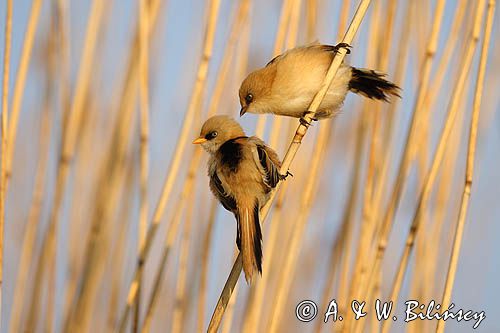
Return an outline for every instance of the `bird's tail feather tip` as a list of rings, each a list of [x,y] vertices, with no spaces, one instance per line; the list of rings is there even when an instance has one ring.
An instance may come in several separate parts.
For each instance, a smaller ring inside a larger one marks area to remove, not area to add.
[[[385,74],[374,71],[375,70],[361,69],[352,67],[352,76],[349,85],[349,90],[356,93],[372,99],[382,100],[388,102],[391,95],[393,96],[400,97],[400,87],[393,83],[385,79]]]
[[[241,248],[243,263],[243,268],[246,280],[249,284],[252,281],[255,271],[262,273],[262,237],[259,216],[259,205],[255,203],[253,210],[247,209],[240,209],[238,222],[240,223],[241,236],[242,240],[242,250]]]

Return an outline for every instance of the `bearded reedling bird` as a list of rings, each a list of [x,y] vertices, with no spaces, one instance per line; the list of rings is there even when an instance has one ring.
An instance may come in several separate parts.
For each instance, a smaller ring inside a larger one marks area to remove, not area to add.
[[[259,114],[267,113],[300,118],[304,116],[315,95],[319,91],[334,56],[340,47],[346,48],[350,54],[349,45],[341,43],[335,46],[315,44],[293,48],[274,58],[264,67],[249,74],[243,82],[239,90],[239,96],[241,107],[240,116],[248,112]],[[398,96],[400,88],[393,83],[384,79],[385,75],[372,70],[355,68],[343,63],[338,70],[326,94],[315,115],[315,119],[322,119],[334,116],[341,106],[348,91],[360,94],[371,99],[382,100],[387,102],[389,95]]]
[[[233,213],[237,222],[237,233],[236,242],[243,259],[243,268],[247,282],[251,281],[255,270],[262,274],[262,238],[259,217],[260,208],[266,203],[270,192],[280,181],[285,179],[286,175],[279,174],[281,163],[276,153],[260,139],[254,136],[248,138],[241,127],[233,118],[226,116],[215,116],[208,119],[202,127],[199,138],[194,140],[193,144],[200,144],[210,155],[208,170],[210,189],[226,210]]]

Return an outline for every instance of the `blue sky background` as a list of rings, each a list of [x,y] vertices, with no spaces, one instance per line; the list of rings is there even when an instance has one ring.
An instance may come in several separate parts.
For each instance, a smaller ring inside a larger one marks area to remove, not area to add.
[[[500,332],[500,322],[496,320],[500,312],[500,267],[498,257],[500,252],[500,113],[499,89],[500,85],[500,17],[497,9],[481,114],[475,174],[471,203],[452,300],[464,309],[485,310],[487,318],[477,332]],[[151,135],[151,162],[150,201],[153,208],[157,201],[181,125],[195,78],[204,32],[205,0],[168,0],[159,17],[159,25],[151,46]],[[313,254],[317,260],[311,268],[310,280],[303,278],[295,282],[290,303],[306,298],[319,300],[322,277],[326,274],[327,257],[324,252],[328,250],[340,223],[352,171],[355,122],[360,113],[360,98],[350,95],[347,99],[343,111],[335,120],[331,148],[327,154],[317,200],[311,215],[301,255]],[[44,77],[36,58],[41,52],[40,37],[46,33],[49,20],[49,0],[44,2],[23,102],[15,157],[14,174],[9,192],[5,233],[4,299],[2,306],[2,331],[6,333],[20,248],[36,170],[37,145]],[[99,89],[98,109],[103,121],[98,130],[106,132],[106,110],[112,105],[115,84],[123,77],[128,45],[134,29],[137,7],[135,2],[114,0],[97,54],[102,60],[93,81]],[[279,0],[255,0],[252,12],[249,64],[249,71],[262,66],[270,59],[281,5]],[[235,227],[232,215],[219,209],[215,230],[211,261],[218,269],[210,271],[208,309],[215,303],[231,265]],[[384,267],[391,278],[414,210],[415,177],[413,173],[398,211]],[[413,42],[410,53],[408,70],[398,114],[399,121],[395,137],[398,156],[401,152],[414,101],[418,72],[417,50]],[[71,1],[71,67],[74,86],[91,1]],[[235,1],[222,0],[216,35],[213,60],[210,68],[206,96],[210,95],[227,38]],[[14,8],[10,91],[12,92],[31,0],[14,0]],[[319,0],[317,39],[325,43],[335,43],[337,22],[340,0]],[[362,25],[349,60],[355,66],[364,67],[369,25],[367,19]],[[434,109],[442,111],[431,118],[433,152],[449,98],[448,92],[441,95]],[[226,103],[221,113],[235,113],[238,109],[237,90],[239,83],[236,77],[227,87],[224,96]],[[447,1],[437,57],[441,55],[449,30],[456,1]],[[445,170],[456,174],[452,202],[458,207],[464,169],[463,158],[456,170]],[[62,223],[59,235],[59,260],[65,263],[68,244],[66,223]],[[5,11],[5,0],[0,0],[0,51],[3,56]],[[470,76],[473,80],[464,106],[469,116],[472,103],[471,94],[478,62],[476,56]],[[447,322],[447,332],[470,332],[470,324]],[[54,181],[57,141],[53,140],[48,184]],[[318,128],[305,138],[306,147],[299,152],[297,159],[306,158]],[[250,116],[240,119],[247,133],[253,133],[256,117]],[[247,287],[243,285],[236,304],[236,313],[241,312]],[[175,283],[170,279],[164,289],[165,296],[175,291]],[[447,252],[433,254],[442,266],[446,263]],[[299,43],[305,43],[305,21],[301,20]],[[393,71],[397,53],[391,52],[389,76]],[[70,204],[66,202],[62,220],[68,220]],[[429,29],[428,22],[415,22],[415,28]],[[398,18],[394,35],[397,41],[402,23]],[[58,281],[63,282],[67,272],[60,266]],[[201,179],[199,191],[208,191],[206,179]],[[404,326],[400,321],[394,324],[394,331],[401,332]],[[208,208],[206,201],[194,204],[201,210]],[[451,70],[446,79],[452,85],[454,75]],[[299,324],[298,331],[308,330],[309,326]],[[154,259],[159,255],[159,245],[154,248]],[[463,134],[462,147],[466,144],[468,135]],[[138,196],[133,201],[134,208],[138,208]],[[299,174],[291,181],[298,182],[301,172],[293,172]],[[166,215],[170,217],[173,207],[169,207]],[[387,294],[389,286],[385,283],[383,290]],[[62,297],[58,297],[58,305],[62,306]],[[61,131],[57,122],[54,130]],[[48,198],[54,189],[49,187]],[[455,220],[451,213],[447,220]],[[397,163],[391,167],[394,174]]]

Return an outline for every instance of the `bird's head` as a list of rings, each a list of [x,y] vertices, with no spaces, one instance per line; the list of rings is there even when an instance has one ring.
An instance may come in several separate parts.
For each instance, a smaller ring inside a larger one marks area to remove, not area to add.
[[[214,116],[205,121],[201,129],[199,137],[193,141],[193,144],[200,144],[209,153],[213,154],[227,141],[239,137],[244,136],[245,134],[241,126],[231,117],[223,115],[217,115],[219,116]]]
[[[248,112],[251,113],[265,113],[266,109],[265,101],[271,94],[271,88],[274,80],[275,70],[269,67],[265,67],[249,74],[242,83],[239,90],[239,98],[241,107],[240,116],[241,116]]]

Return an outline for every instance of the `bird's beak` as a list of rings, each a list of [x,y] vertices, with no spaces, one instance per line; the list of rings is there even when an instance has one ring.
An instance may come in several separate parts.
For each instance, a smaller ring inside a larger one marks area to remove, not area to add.
[[[240,117],[244,115],[246,113],[247,109],[247,107],[242,107],[240,111]]]
[[[196,144],[201,144],[207,141],[207,139],[203,137],[200,137],[196,139],[191,143]]]

